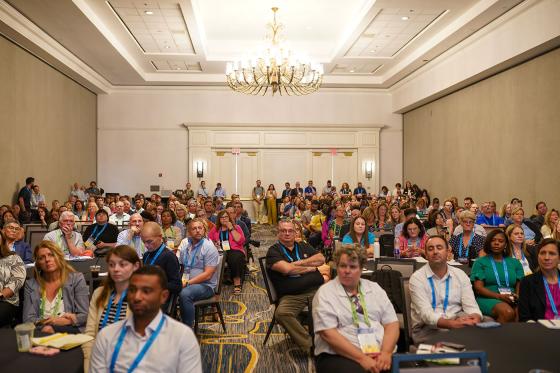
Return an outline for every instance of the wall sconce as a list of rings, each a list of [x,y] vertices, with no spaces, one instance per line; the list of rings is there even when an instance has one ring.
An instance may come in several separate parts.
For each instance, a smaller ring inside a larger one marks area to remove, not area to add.
[[[365,164],[365,176],[367,179],[371,179],[372,178],[373,170],[373,162],[371,161],[366,161]]]
[[[196,164],[196,171],[198,179],[203,177],[203,162],[201,161],[197,161]]]

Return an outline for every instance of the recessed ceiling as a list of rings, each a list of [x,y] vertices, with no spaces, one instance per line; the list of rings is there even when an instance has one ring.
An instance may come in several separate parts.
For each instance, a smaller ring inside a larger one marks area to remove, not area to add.
[[[51,39],[113,86],[196,85],[225,86],[225,64],[256,49],[268,33],[266,26],[272,19],[271,6],[279,5],[278,20],[283,25],[282,35],[292,50],[325,65],[324,87],[388,88],[511,9],[523,0],[304,0],[237,0],[161,0],[155,1],[115,0],[60,0],[56,1],[32,0],[5,0],[4,6],[11,8],[16,16],[30,21],[45,33],[44,41]],[[37,43],[34,47],[44,55],[45,47]]]

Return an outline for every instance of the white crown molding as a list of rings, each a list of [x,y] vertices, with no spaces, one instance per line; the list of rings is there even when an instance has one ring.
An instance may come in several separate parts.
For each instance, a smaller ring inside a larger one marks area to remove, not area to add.
[[[35,56],[79,83],[80,84],[96,93],[108,93],[112,88],[111,83],[71,53],[63,46],[43,31],[3,0],[0,0],[0,33]]]
[[[331,132],[335,131],[346,132],[350,130],[354,132],[374,132],[379,133],[380,130],[384,128],[384,124],[346,124],[324,123],[269,123],[266,127],[266,131],[276,131],[285,132],[288,128],[291,132],[296,131],[304,132],[310,129],[317,131],[326,131]],[[208,123],[196,122],[190,123],[183,123],[182,126],[188,130],[219,130],[228,131],[253,130],[256,128],[263,129],[263,123]]]

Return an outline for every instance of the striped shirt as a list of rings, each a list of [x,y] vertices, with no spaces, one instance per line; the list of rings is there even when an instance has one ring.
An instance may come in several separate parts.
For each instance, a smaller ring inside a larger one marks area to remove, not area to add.
[[[116,314],[118,305],[118,301],[117,299],[117,303],[113,302],[109,310],[109,314],[107,324],[108,325],[112,324],[120,320],[122,320],[126,318],[128,305],[126,300],[123,300],[122,306],[121,307],[120,314],[118,318],[116,318]],[[101,330],[103,321],[107,312],[107,308],[106,307],[101,315],[100,320],[98,326],[98,330]]]

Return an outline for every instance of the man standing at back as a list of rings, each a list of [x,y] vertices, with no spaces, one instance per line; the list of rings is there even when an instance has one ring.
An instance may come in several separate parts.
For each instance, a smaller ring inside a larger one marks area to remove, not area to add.
[[[166,287],[167,281],[165,274],[158,266],[145,266],[132,273],[127,293],[127,299],[132,315],[125,319],[110,325],[102,329],[97,336],[94,348],[91,356],[90,373],[119,372],[131,372],[137,369],[143,372],[159,372],[164,373],[187,372],[202,373],[200,350],[195,336],[191,329],[167,316],[161,312],[161,306],[167,302],[169,292]]]
[[[306,243],[295,243],[295,227],[292,221],[281,220],[278,224],[278,242],[270,247],[266,256],[266,265],[273,285],[280,299],[278,306],[275,311],[275,317],[301,349],[308,353],[312,345],[311,337],[298,320],[297,317],[313,298],[317,288],[330,279],[330,267],[326,265],[324,256]]]
[[[18,196],[18,203],[20,207],[21,211],[20,213],[26,212],[30,213],[31,206],[32,190],[34,183],[35,179],[32,177],[27,177],[25,181],[26,185],[20,189]],[[19,216],[15,216],[16,219],[19,219]]]
[[[257,224],[260,224],[264,213],[264,193],[265,193],[264,189],[261,185],[261,180],[257,180],[256,185],[253,189],[252,193],[253,207],[255,219]]]

